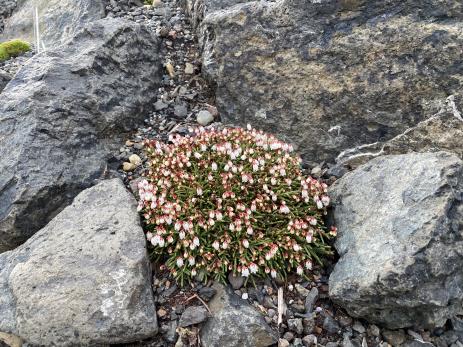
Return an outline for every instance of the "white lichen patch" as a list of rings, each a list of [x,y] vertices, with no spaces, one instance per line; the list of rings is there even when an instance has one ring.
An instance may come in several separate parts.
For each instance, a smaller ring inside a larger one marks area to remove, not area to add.
[[[117,271],[109,274],[115,280],[110,283],[106,283],[101,286],[101,293],[103,297],[110,295],[110,296],[104,299],[101,304],[100,309],[104,316],[108,317],[111,316],[115,317],[114,313],[124,308],[124,303],[127,297],[124,293],[123,289],[128,281],[128,277],[126,272],[123,268]]]

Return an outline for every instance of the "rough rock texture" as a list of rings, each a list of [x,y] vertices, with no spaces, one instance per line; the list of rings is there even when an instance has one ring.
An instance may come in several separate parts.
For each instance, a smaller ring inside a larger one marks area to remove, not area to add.
[[[11,79],[12,77],[11,75],[1,70],[0,71],[0,94],[2,91]]]
[[[402,154],[411,152],[445,151],[455,153],[463,160],[463,118],[462,114],[463,106],[463,97],[460,95],[448,97],[446,104],[437,114],[426,120],[407,130],[402,134],[384,143],[380,142],[361,146],[354,149],[343,152],[337,159],[338,164],[351,168],[355,168],[378,156],[392,154]]]
[[[203,19],[206,15],[215,11],[227,9],[235,5],[242,3],[250,2],[252,0],[181,0],[180,2],[183,7],[190,18],[193,27],[196,28],[199,26]]]
[[[461,48],[463,41],[463,2],[454,0],[432,0],[421,2],[414,0],[341,0],[285,0],[276,2],[249,2],[206,14],[200,27],[202,48],[203,71],[206,77],[216,85],[217,106],[223,121],[245,126],[248,122],[294,143],[306,161],[333,160],[343,150],[363,144],[391,139],[437,112],[431,105],[460,90],[463,86]]]
[[[340,231],[335,245],[340,257],[329,280],[331,298],[355,317],[362,317],[374,323],[382,324],[389,328],[442,326],[448,318],[463,312],[463,162],[456,155],[445,152],[431,153],[415,153],[379,157],[345,175],[332,186],[331,191],[334,208],[334,221]]]
[[[14,250],[0,254],[0,332],[14,333],[33,345],[58,346],[97,345],[128,342],[152,336],[157,333],[157,321],[150,280],[151,272],[144,235],[136,208],[136,201],[118,178],[101,183],[84,191],[46,226],[23,245]]]
[[[27,62],[10,82],[0,95],[0,252],[13,248],[23,242],[52,218],[82,190],[92,185],[94,180],[104,174],[109,153],[122,142],[123,135],[141,122],[154,101],[160,80],[160,60],[157,53],[159,42],[155,35],[142,26],[121,20],[109,18],[95,22],[81,32],[70,42],[61,48],[37,55]]]
[[[4,28],[4,24],[6,20],[11,14],[16,7],[18,1],[14,0],[0,0],[0,36],[2,33]]]
[[[39,25],[41,36],[41,40],[46,49],[50,49],[58,46],[72,38],[76,33],[85,27],[89,23],[104,17],[105,13],[103,0],[24,0],[19,3],[17,8],[9,19],[5,23],[3,35],[0,35],[0,41],[16,38],[20,38],[27,41],[35,43],[34,28],[34,10],[37,6],[39,18]]]
[[[231,289],[219,284],[214,284],[217,293],[209,304],[213,317],[209,318],[201,329],[201,339],[203,347],[220,347],[224,346],[231,347],[259,347],[270,346],[278,341],[276,333],[272,330],[265,321],[262,315],[243,300],[233,293]]]

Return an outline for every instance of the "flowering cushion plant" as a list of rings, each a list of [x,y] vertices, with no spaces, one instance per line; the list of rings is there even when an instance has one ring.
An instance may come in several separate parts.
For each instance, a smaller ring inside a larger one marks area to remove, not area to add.
[[[325,241],[335,234],[335,228],[327,231],[323,224],[322,217],[329,203],[326,184],[302,175],[300,167],[301,159],[293,153],[293,147],[271,136],[248,126],[247,130],[240,128],[225,129],[221,131],[197,129],[191,137],[171,136],[169,144],[153,141],[146,141],[145,146],[148,157],[148,170],[138,187],[140,195],[139,208],[144,217],[148,240],[153,246],[153,255],[167,258],[166,266],[181,283],[199,273],[224,281],[229,271],[247,277],[253,275],[262,276],[269,274],[274,278],[278,274],[285,277],[288,272],[294,270],[300,275],[311,273],[314,260],[320,264],[322,256],[330,254],[331,250]]]

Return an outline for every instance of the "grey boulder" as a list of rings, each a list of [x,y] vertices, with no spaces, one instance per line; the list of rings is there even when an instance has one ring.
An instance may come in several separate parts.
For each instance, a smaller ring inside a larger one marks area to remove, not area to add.
[[[340,1],[336,0],[311,1],[303,0],[283,0],[274,2],[256,1],[239,4],[206,13],[198,29],[202,53],[203,73],[215,88],[218,110],[223,122],[244,126],[249,123],[293,143],[306,162],[332,161],[344,150],[364,144],[387,141],[435,114],[437,110],[429,107],[430,101],[442,100],[463,88],[463,67],[460,48],[463,44],[463,5],[461,1],[371,0]],[[205,6],[215,2],[204,0]]]
[[[275,344],[278,340],[277,335],[268,325],[265,321],[262,315],[234,293],[230,288],[217,283],[213,286],[218,292],[209,303],[209,307],[212,313],[212,317],[205,322],[200,334],[203,347],[263,347]]]
[[[34,33],[34,25],[35,7],[38,11],[41,44],[41,48],[50,49],[57,47],[70,39],[88,24],[105,16],[105,5],[103,0],[20,0],[16,9],[11,16],[5,22],[3,34],[0,35],[0,41],[4,41],[10,39],[22,39],[32,43],[36,43]]]
[[[334,209],[334,222],[339,232],[335,245],[340,257],[329,279],[329,294],[333,301],[343,307],[354,317],[360,317],[391,329],[407,327],[430,328],[443,325],[448,319],[463,312],[463,162],[456,155],[445,152],[431,153],[413,153],[401,155],[393,155],[376,158],[344,176],[330,188]]]
[[[158,54],[159,42],[155,35],[143,26],[119,19],[108,18],[92,23],[62,47],[35,56],[22,67],[0,95],[0,252],[14,248],[44,226],[81,191],[90,186],[107,171],[107,160],[122,141],[124,135],[141,123],[155,100],[156,90],[160,83],[160,59]]]
[[[145,238],[136,208],[136,201],[118,178],[102,182],[78,195],[72,204],[55,217],[50,223],[17,249],[0,255],[0,331],[14,334],[33,345],[57,346],[100,345],[130,342],[156,335],[158,329],[155,308],[151,286],[151,273],[150,262],[147,255]]]
[[[338,166],[344,166],[353,169],[375,157],[391,154],[403,154],[411,152],[430,152],[445,151],[454,153],[461,159],[463,159],[463,95],[457,94],[447,98],[445,103],[437,114],[427,119],[408,129],[403,133],[388,141],[364,145],[353,149],[347,150],[341,153],[336,160]]]

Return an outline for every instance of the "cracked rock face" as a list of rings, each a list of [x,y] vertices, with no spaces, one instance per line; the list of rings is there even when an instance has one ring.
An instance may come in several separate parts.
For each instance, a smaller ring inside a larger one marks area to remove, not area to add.
[[[320,162],[324,160],[332,161],[343,150],[365,144],[389,140],[438,112],[432,105],[461,90],[463,69],[461,62],[461,47],[463,43],[463,3],[455,0],[418,2],[414,0],[403,1],[329,0],[316,1],[302,0],[285,0],[276,2],[251,2],[207,12],[199,29],[202,48],[203,72],[216,87],[217,105],[223,121],[244,126],[248,123],[273,133],[293,143],[306,161]],[[216,2],[204,0],[204,7],[211,6]]]
[[[206,15],[215,11],[227,9],[231,8],[235,5],[248,2],[252,0],[181,0],[181,4],[185,9],[191,20],[191,22],[194,28],[198,28],[201,23],[203,19]]]
[[[0,95],[0,252],[14,248],[44,226],[82,190],[94,184],[94,180],[104,175],[110,155],[120,144],[124,135],[143,122],[145,114],[151,110],[161,78],[159,51],[159,41],[155,35],[143,26],[120,19],[107,18],[93,23],[62,47],[34,56],[17,73]]]
[[[355,168],[365,163],[375,157],[391,154],[402,154],[410,152],[430,152],[445,151],[454,153],[461,159],[463,159],[463,96],[460,94],[451,96],[447,99],[445,104],[437,114],[411,128],[407,129],[404,133],[386,142],[379,142],[358,147],[341,153],[336,160],[338,164],[351,168]]]
[[[391,328],[413,327],[426,328],[444,325],[447,319],[463,312],[463,162],[456,155],[445,152],[431,153],[413,153],[401,155],[393,155],[376,158],[342,177],[331,188],[334,210],[334,220],[339,232],[335,247],[341,257],[329,279],[329,293],[334,302],[345,308],[352,316],[365,318],[369,321]]]
[[[22,39],[32,43],[36,42],[34,34],[34,11],[37,7],[41,38],[44,48],[51,49],[59,46],[70,39],[88,24],[104,17],[105,13],[104,1],[100,0],[23,0],[18,3],[18,7],[13,13],[5,22],[3,34],[0,37],[0,41],[11,39]]]
[[[131,342],[157,334],[157,324],[155,308],[151,287],[151,269],[145,246],[145,237],[139,221],[135,200],[118,178],[101,183],[84,191],[46,226],[20,247],[0,255],[0,332],[9,332],[34,345],[55,346],[98,345]]]

